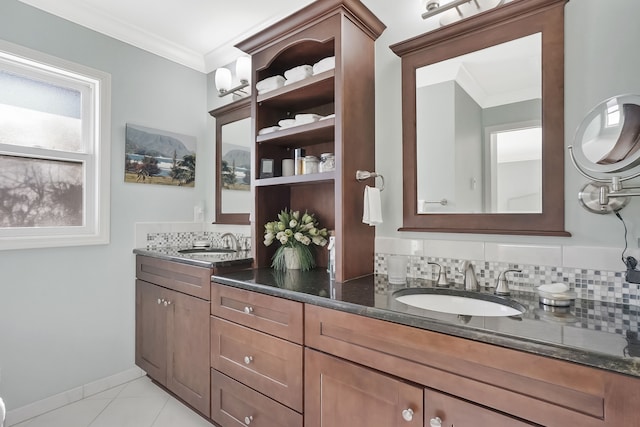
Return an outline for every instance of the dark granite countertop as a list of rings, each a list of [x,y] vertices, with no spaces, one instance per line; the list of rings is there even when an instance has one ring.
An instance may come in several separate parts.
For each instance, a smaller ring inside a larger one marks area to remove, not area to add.
[[[225,252],[193,253],[182,253],[178,251],[192,249],[192,247],[160,247],[151,249],[134,249],[133,253],[139,255],[152,257],[207,268],[216,268],[245,265],[250,266],[253,260],[251,251]]]
[[[408,288],[434,288],[432,281],[410,279],[406,285],[390,285],[385,275],[372,275],[342,283],[330,282],[327,272],[319,268],[309,272],[291,271],[280,273],[270,269],[254,269],[212,276],[212,280],[222,284],[383,320],[559,359],[633,376],[640,377],[640,343],[638,335],[638,319],[640,315],[640,307],[587,300],[574,300],[569,308],[553,310],[540,304],[536,292],[514,292],[507,298],[526,307],[526,311],[521,315],[508,317],[461,316],[430,311],[406,305],[395,300],[393,293]],[[490,294],[487,289],[479,294]]]

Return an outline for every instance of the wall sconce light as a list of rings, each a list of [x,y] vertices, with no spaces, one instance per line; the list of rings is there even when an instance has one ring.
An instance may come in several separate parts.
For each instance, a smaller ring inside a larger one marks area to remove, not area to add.
[[[426,5],[426,11],[421,15],[424,20],[441,13],[446,12],[448,14],[441,16],[440,25],[444,26],[487,10],[494,8],[503,4],[505,0],[455,0],[441,6],[439,0],[427,0]]]
[[[241,97],[248,96],[250,92],[242,90],[249,86],[251,70],[251,58],[246,56],[242,56],[237,59],[235,64],[236,76],[240,84],[232,88],[232,83],[233,79],[231,70],[227,68],[218,68],[215,73],[215,84],[218,92],[218,96],[221,97],[231,94]]]

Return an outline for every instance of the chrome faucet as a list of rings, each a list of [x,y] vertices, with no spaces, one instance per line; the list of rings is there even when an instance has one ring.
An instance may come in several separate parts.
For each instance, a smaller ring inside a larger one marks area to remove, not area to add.
[[[437,286],[442,287],[448,287],[450,284],[447,278],[446,272],[446,268],[443,268],[440,264],[433,262],[428,262],[429,265],[434,265],[438,267],[438,271]]]
[[[225,240],[225,238],[229,237],[232,243],[233,247],[228,248],[235,249],[238,253],[241,249],[240,244],[238,240],[234,234],[230,232],[228,232],[223,234],[220,238],[223,244],[224,244]]]
[[[479,287],[474,268],[473,264],[469,261],[464,260],[460,269],[462,274],[464,274],[464,286],[465,290],[478,291]]]
[[[495,294],[505,296],[510,295],[510,291],[508,285],[508,280],[505,275],[510,272],[522,272],[522,270],[516,269],[507,269],[499,274],[496,284]]]

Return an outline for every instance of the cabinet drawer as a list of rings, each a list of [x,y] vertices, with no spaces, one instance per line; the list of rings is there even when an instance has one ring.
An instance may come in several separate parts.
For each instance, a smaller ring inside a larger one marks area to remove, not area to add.
[[[138,255],[136,258],[136,276],[139,279],[206,300],[210,300],[210,287],[212,271],[208,268],[200,267]]]
[[[211,314],[234,322],[299,344],[303,344],[303,304],[298,302],[213,283],[211,287]]]
[[[302,415],[286,407],[217,371],[212,368],[211,373],[212,395],[211,407],[212,411],[212,419],[223,427],[237,427],[249,425],[257,427],[303,427]]]
[[[436,418],[440,418],[443,426],[480,426],[503,427],[534,427],[534,424],[526,423],[511,417],[438,392],[426,388],[424,398],[425,424]]]
[[[600,427],[604,425],[606,380],[603,371],[475,341],[310,305],[305,305],[305,345],[444,392],[543,425],[579,425],[583,427]]]
[[[302,388],[303,354],[302,347],[298,345],[230,322],[216,317],[211,317],[211,366],[217,370],[274,399],[297,411],[302,413]]]

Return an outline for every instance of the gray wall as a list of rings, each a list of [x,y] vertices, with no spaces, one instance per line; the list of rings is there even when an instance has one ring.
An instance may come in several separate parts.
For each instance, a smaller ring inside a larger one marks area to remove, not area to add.
[[[586,181],[572,166],[569,158],[565,155],[565,198],[566,228],[573,236],[568,238],[399,232],[398,228],[402,226],[402,160],[400,148],[402,141],[401,92],[401,61],[387,46],[428,31],[433,24],[416,19],[403,25],[382,14],[391,10],[381,6],[373,10],[388,26],[376,43],[376,170],[384,175],[386,188],[382,195],[384,223],[376,229],[376,237],[458,240],[597,246],[623,248],[623,231],[619,220],[613,215],[601,216],[588,213],[579,206],[576,200],[578,191]],[[572,0],[567,3],[565,10],[565,147],[571,144],[576,129],[584,116],[599,102],[617,94],[640,93],[640,79],[636,76],[640,63],[636,41],[640,39],[640,27],[636,22],[640,12],[640,3],[636,0]],[[640,232],[640,199],[636,198],[621,212],[629,228],[630,247],[637,247],[637,238]]]
[[[0,251],[0,394],[12,409],[134,367],[134,223],[148,221],[192,221],[194,204],[209,197],[212,192],[203,182],[208,181],[206,159],[212,157],[207,136],[207,88],[205,75],[40,11],[15,0],[1,0],[0,5],[0,38],[39,51],[111,73],[112,91],[111,243],[107,245],[33,250]],[[126,123],[134,123],[198,137],[198,169],[195,189],[123,183],[124,131]]]

